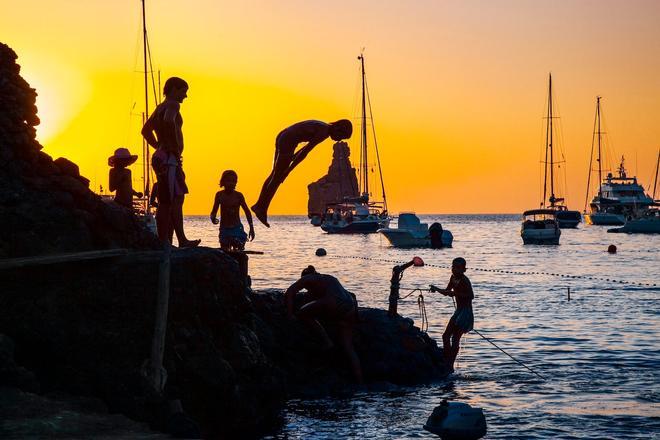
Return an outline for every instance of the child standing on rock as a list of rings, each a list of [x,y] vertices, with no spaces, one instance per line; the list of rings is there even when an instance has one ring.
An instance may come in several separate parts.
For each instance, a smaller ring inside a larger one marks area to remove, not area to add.
[[[131,172],[127,167],[134,163],[138,157],[137,155],[131,155],[128,149],[124,148],[119,148],[115,150],[114,155],[108,158],[108,164],[111,168],[109,174],[109,187],[110,191],[116,191],[114,201],[121,205],[132,209],[132,204],[133,196],[142,197],[143,193],[134,191],[132,187],[132,176]]]
[[[243,194],[235,190],[237,183],[238,177],[236,172],[232,170],[227,170],[222,173],[219,185],[225,189],[216,193],[213,207],[210,216],[212,223],[216,224],[220,223],[219,237],[220,245],[223,250],[243,250],[248,237],[252,241],[255,236],[252,217]],[[240,220],[240,208],[243,208],[247,220],[249,225],[249,234],[245,233],[243,226]],[[216,216],[219,207],[221,212],[219,221]]]

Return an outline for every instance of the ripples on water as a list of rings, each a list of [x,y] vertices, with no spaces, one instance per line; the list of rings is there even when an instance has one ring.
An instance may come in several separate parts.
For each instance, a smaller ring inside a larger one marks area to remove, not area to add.
[[[630,439],[659,438],[660,426],[660,290],[578,278],[568,279],[545,275],[517,275],[469,270],[475,268],[554,273],[660,284],[660,235],[607,234],[606,227],[581,226],[576,230],[562,230],[561,246],[523,246],[519,233],[518,215],[422,215],[423,222],[439,221],[454,234],[454,248],[439,250],[424,249],[406,250],[391,248],[379,234],[350,236],[328,235],[310,225],[305,216],[272,217],[270,230],[257,225],[257,238],[248,248],[265,251],[268,255],[251,257],[250,268],[254,288],[284,288],[297,279],[302,268],[311,263],[320,271],[335,275],[358,296],[361,305],[386,308],[392,264],[339,257],[357,256],[406,261],[419,254],[427,264],[449,265],[454,257],[465,256],[475,293],[475,328],[549,379],[545,383],[515,363],[472,332],[464,339],[455,374],[442,383],[381,393],[364,393],[346,399],[290,400],[283,413],[284,425],[273,438],[396,438],[435,437],[422,429],[423,423],[442,398],[466,402],[485,409],[489,439],[603,438]],[[431,336],[438,341],[453,310],[451,299],[437,294],[425,294]],[[426,267],[407,269],[402,282],[403,288],[447,283],[450,270]],[[188,217],[186,225],[189,237],[202,238],[203,245],[217,247],[217,230],[206,217]],[[419,326],[419,312],[414,295],[399,306],[400,313],[413,318]],[[328,257],[318,258],[313,253],[319,246],[328,250]],[[608,244],[615,244],[620,251],[613,256],[606,252]],[[571,287],[571,302],[566,301],[567,287]]]

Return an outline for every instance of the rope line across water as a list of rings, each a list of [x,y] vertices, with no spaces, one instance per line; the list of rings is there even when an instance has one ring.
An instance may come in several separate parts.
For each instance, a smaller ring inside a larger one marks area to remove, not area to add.
[[[522,271],[514,271],[498,269],[487,269],[475,267],[470,267],[470,270],[480,272],[484,272],[519,275],[541,275],[552,276],[567,279],[583,279],[597,281],[604,281],[610,283],[616,283],[634,286],[638,286],[656,288],[660,287],[658,284],[619,280],[609,278],[589,276],[579,275],[572,275],[556,273],[542,272],[536,271],[532,272]],[[379,262],[391,263],[399,265],[406,263],[394,260],[355,256],[329,256],[329,258],[342,259],[348,259],[365,260]],[[444,269],[451,269],[451,265],[442,265],[425,263],[425,266]]]

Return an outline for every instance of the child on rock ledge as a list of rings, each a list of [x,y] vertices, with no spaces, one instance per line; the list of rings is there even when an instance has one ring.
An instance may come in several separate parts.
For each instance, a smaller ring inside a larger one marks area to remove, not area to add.
[[[132,209],[133,196],[140,198],[144,194],[134,191],[132,187],[132,178],[131,171],[127,167],[134,163],[138,157],[137,155],[131,155],[127,148],[119,148],[115,150],[114,155],[108,158],[108,164],[111,168],[109,174],[109,191],[116,191],[114,199],[118,204]]]
[[[212,223],[216,224],[220,223],[219,237],[220,245],[223,250],[243,250],[248,237],[252,241],[255,235],[251,213],[247,205],[243,194],[235,190],[237,183],[238,177],[236,172],[232,170],[227,170],[223,172],[220,181],[220,186],[225,189],[216,193],[213,207],[210,216]],[[249,234],[245,233],[243,226],[240,220],[240,208],[243,208],[249,227]],[[218,209],[220,207],[220,221],[216,217]]]

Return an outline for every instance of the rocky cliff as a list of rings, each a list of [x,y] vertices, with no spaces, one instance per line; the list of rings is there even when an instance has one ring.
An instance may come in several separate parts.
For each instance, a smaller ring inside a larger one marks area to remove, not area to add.
[[[155,247],[157,243],[154,236],[140,227],[132,214],[113,203],[105,203],[89,189],[89,180],[79,174],[78,165],[64,158],[52,159],[36,139],[35,127],[40,123],[35,103],[37,94],[20,75],[20,66],[16,63],[17,55],[6,44],[0,44],[0,258],[119,247]]]
[[[309,195],[308,204],[308,214],[310,218],[315,215],[320,216],[325,212],[325,208],[327,204],[341,202],[347,197],[358,197],[358,184],[355,170],[351,165],[349,158],[350,154],[350,148],[346,142],[341,141],[334,144],[332,161],[327,174],[315,182],[308,185],[308,191]]]
[[[153,334],[161,252],[155,237],[145,230],[130,212],[100,199],[88,189],[88,180],[80,176],[76,165],[65,159],[52,160],[35,139],[35,93],[20,76],[15,53],[5,45],[0,45],[0,246],[0,415],[15,422],[0,424],[0,437],[39,437],[50,424],[48,417],[80,407],[80,402],[97,402],[112,413],[120,413],[162,431],[176,432],[165,406],[173,400],[181,400],[184,410],[201,426],[204,436],[255,436],[277,425],[283,402],[287,397],[352,392],[351,377],[344,357],[338,352],[321,353],[314,335],[298,321],[286,319],[280,291],[250,292],[235,260],[220,250],[203,248],[173,251],[171,262],[170,291],[164,363],[168,378],[163,394],[156,394],[146,385],[141,368],[149,355]],[[407,318],[388,319],[385,310],[360,309],[360,321],[355,333],[355,343],[368,385],[382,388],[383,384],[421,384],[444,376],[440,348]],[[98,260],[53,262],[9,267],[10,257],[123,247],[131,252]],[[86,407],[83,418],[97,421],[88,427],[90,434],[53,428],[52,436],[93,437],[109,418],[87,414],[94,409]],[[45,396],[64,394],[77,398],[46,407]],[[121,421],[122,430],[114,433],[117,438],[142,428]],[[348,166],[347,147],[339,145],[343,166]]]

